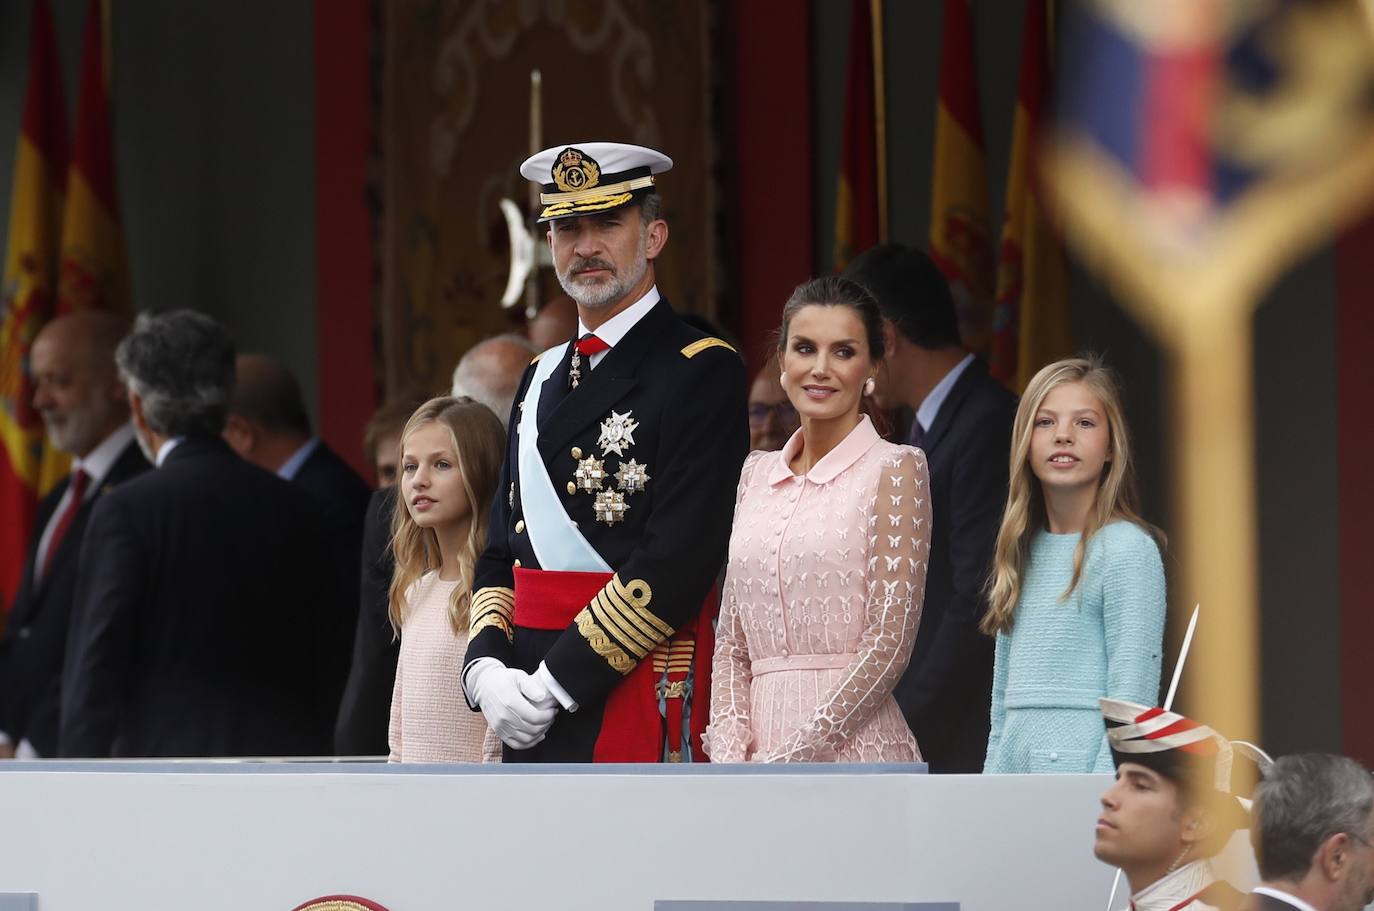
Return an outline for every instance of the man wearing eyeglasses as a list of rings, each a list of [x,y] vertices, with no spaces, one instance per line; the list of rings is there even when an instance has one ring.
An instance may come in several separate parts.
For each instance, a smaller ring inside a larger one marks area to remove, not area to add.
[[[775,358],[770,358],[755,377],[750,387],[748,399],[748,412],[751,450],[772,451],[781,450],[787,441],[800,427],[800,418],[787,396],[780,382],[780,369]]]

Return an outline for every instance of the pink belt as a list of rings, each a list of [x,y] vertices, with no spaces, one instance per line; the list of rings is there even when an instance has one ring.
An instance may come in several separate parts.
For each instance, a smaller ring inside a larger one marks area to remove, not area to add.
[[[803,654],[781,657],[765,658],[752,661],[751,666],[752,675],[756,677],[761,675],[783,671],[839,669],[847,667],[854,658],[855,654]]]

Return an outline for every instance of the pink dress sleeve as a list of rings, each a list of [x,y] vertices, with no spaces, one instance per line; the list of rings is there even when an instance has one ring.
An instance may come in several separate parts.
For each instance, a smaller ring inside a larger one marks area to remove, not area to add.
[[[713,763],[747,762],[752,744],[752,734],[750,726],[750,691],[751,681],[750,660],[738,603],[734,596],[730,576],[736,569],[730,568],[727,573],[713,656],[709,723],[703,735],[703,748]],[[736,514],[757,464],[767,453],[755,451],[748,456],[742,470],[736,498]]]
[[[857,651],[837,683],[808,717],[773,752],[753,758],[762,762],[833,761],[839,748],[876,713],[907,667],[915,641],[923,602],[931,523],[927,465],[921,451],[904,446],[893,455],[884,458],[877,486],[874,514],[888,518],[877,523],[866,574],[866,625]]]

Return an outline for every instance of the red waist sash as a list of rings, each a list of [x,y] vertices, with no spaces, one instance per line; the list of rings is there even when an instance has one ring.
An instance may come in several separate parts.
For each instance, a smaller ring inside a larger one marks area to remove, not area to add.
[[[658,708],[658,684],[663,671],[655,670],[652,656],[641,661],[608,696],[592,759],[596,762],[658,762],[663,758],[664,720]],[[613,577],[611,573],[549,571],[520,568],[514,570],[515,591],[514,626],[560,632],[571,627],[576,617]],[[671,641],[692,650],[694,680],[691,719],[693,756],[705,760],[700,740],[709,712],[709,679],[714,640],[713,621],[716,605],[715,592],[711,592],[696,619],[671,637]],[[683,687],[666,687],[665,706],[669,721],[668,740],[670,753],[680,753]],[[684,671],[669,674],[670,681],[687,676]]]

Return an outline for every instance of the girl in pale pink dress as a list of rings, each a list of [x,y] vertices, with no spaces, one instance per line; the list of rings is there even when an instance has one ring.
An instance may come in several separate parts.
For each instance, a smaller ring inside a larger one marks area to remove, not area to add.
[[[924,590],[931,516],[925,459],[920,450],[883,441],[860,406],[873,391],[874,375],[883,355],[882,323],[876,303],[861,287],[840,277],[825,277],[800,285],[784,308],[779,353],[783,384],[803,423],[780,452],[753,452],[745,462],[739,487],[713,669],[711,720],[703,742],[712,762],[776,761],[919,762],[919,748],[890,692],[906,668],[916,636]]]
[[[390,592],[390,618],[401,640],[390,714],[389,762],[461,762],[500,761],[500,745],[480,713],[468,709],[458,683],[468,638],[469,601],[474,563],[487,527],[487,514],[499,479],[505,436],[499,419],[485,406],[466,397],[439,397],[420,406],[407,423],[401,436],[399,499],[391,524],[395,565]]]

